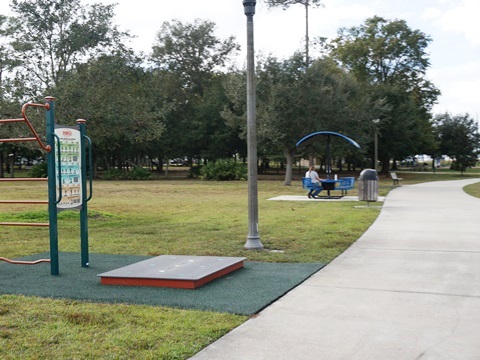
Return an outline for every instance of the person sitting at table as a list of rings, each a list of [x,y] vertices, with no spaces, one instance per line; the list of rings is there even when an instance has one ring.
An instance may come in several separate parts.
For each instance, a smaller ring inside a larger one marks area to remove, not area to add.
[[[311,184],[312,188],[310,190],[308,194],[308,198],[318,198],[318,194],[323,190],[321,183],[322,179],[320,179],[318,174],[315,170],[315,166],[310,166],[308,171],[306,172],[305,177],[311,179]]]

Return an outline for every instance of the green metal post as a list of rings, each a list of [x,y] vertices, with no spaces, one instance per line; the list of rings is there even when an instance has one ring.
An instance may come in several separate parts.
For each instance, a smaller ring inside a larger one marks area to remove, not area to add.
[[[82,197],[82,204],[80,212],[80,225],[81,247],[81,267],[89,267],[88,236],[88,223],[87,190],[86,184],[87,184],[86,178],[87,174],[86,148],[85,144],[86,130],[86,120],[80,119],[75,122],[79,125],[80,137],[80,146],[81,166],[80,173],[81,171]]]
[[[47,155],[48,194],[49,231],[50,235],[50,253],[51,275],[59,275],[59,270],[58,238],[58,226],[56,200],[56,175],[55,140],[54,133],[55,129],[54,106],[54,97],[45,97],[48,106],[46,116],[46,140],[51,149]]]

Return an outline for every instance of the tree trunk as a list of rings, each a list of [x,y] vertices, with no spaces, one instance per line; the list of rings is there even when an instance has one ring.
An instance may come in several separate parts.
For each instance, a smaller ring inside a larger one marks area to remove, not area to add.
[[[397,160],[395,159],[393,159],[392,164],[392,168],[390,169],[394,170],[398,170],[397,164]]]
[[[309,11],[308,13],[309,7],[309,1],[307,0],[305,3],[305,21],[306,27],[305,34],[306,32],[305,39],[305,54],[306,66],[308,69],[310,60],[309,57]]]
[[[12,154],[8,156],[7,165],[9,167],[10,171],[10,177],[13,178],[15,177],[14,173],[15,157],[15,153],[12,153]]]
[[[390,169],[389,162],[390,164],[390,160],[387,156],[387,158],[382,159],[381,164],[381,169],[380,173],[383,174],[388,174]]]
[[[95,157],[92,161],[92,168],[94,168],[89,170],[92,171],[93,171],[92,176],[92,177],[96,179],[97,177],[98,179],[98,161]]]
[[[293,175],[293,166],[295,150],[286,148],[284,149],[284,153],[286,160],[286,165],[285,180],[284,185],[286,186],[290,186],[291,184],[292,179]]]
[[[122,158],[119,154],[117,157],[117,166],[118,170],[123,170],[124,167],[123,164]]]
[[[4,176],[4,154],[2,153],[0,153],[0,178],[3,178]]]
[[[164,164],[162,155],[160,155],[156,158],[158,158],[158,162],[157,169],[158,173],[161,173],[163,170],[163,166]],[[168,161],[166,165],[168,166]]]

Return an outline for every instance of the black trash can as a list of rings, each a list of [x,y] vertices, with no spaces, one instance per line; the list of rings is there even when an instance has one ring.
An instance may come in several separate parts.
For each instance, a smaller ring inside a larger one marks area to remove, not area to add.
[[[378,178],[377,171],[373,169],[366,169],[361,172],[359,177],[357,181],[358,181],[358,195],[359,201],[374,202],[378,200],[378,183],[379,179]]]

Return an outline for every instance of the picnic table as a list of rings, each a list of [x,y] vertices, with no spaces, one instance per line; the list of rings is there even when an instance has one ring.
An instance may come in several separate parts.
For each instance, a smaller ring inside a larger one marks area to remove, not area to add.
[[[338,180],[333,180],[327,179],[325,180],[321,180],[321,185],[323,189],[327,191],[327,194],[328,198],[331,198],[330,190],[335,190],[336,188],[335,184],[341,182]]]
[[[341,191],[341,198],[347,194],[347,191],[354,188],[355,179],[352,177],[342,177],[337,180],[333,180],[329,179],[321,180],[320,182],[322,189],[327,191],[327,198],[332,198],[330,191],[333,190],[337,190]],[[316,187],[312,187],[311,179],[304,177],[302,180],[302,188],[309,190],[313,189],[317,189]]]

